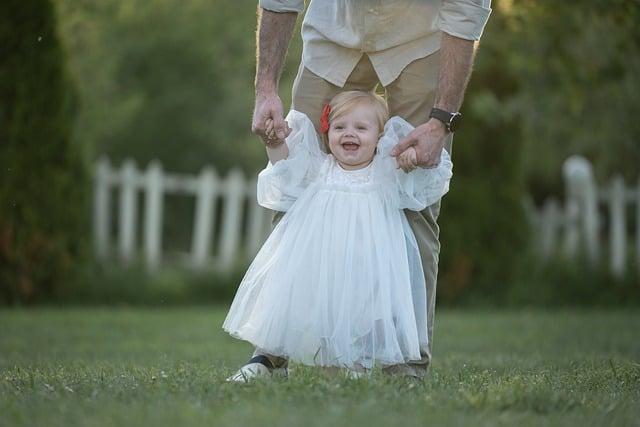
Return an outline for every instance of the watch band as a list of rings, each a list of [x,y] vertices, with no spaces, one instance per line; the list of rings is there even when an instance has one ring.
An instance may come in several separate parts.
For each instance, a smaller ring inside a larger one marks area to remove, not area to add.
[[[431,111],[429,115],[430,118],[435,118],[443,123],[449,132],[454,132],[457,130],[461,116],[461,113],[457,112],[450,112],[434,107]]]

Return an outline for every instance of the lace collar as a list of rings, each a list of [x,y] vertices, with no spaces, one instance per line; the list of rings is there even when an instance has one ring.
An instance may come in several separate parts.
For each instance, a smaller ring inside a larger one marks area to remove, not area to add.
[[[373,161],[366,166],[362,168],[354,170],[347,170],[340,166],[336,159],[332,155],[332,172],[330,175],[330,182],[346,184],[362,184],[370,182]]]

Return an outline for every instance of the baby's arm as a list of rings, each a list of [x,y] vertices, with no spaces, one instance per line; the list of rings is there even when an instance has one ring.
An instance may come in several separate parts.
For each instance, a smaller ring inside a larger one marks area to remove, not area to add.
[[[271,163],[274,164],[278,161],[284,159],[288,157],[289,151],[288,147],[285,141],[283,140],[279,144],[275,145],[270,145],[266,142],[265,144],[267,155]],[[266,124],[266,133],[268,140],[277,141],[272,119],[267,119]],[[288,133],[288,123],[285,122],[286,128]]]
[[[414,147],[412,146],[396,157],[397,163],[398,164],[397,168],[402,168],[405,173],[408,173],[417,168],[417,154]]]

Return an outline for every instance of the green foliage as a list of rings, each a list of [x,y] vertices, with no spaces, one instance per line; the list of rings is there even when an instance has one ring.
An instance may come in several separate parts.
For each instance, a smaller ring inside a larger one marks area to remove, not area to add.
[[[433,366],[425,382],[383,376],[377,371],[371,379],[355,380],[325,377],[313,368],[295,365],[289,380],[261,381],[248,385],[226,383],[224,379],[251,356],[251,345],[229,337],[221,328],[227,309],[220,307],[201,307],[194,309],[136,309],[120,308],[4,310],[0,312],[0,349],[0,411],[3,425],[20,426],[44,425],[54,427],[120,425],[140,426],[329,426],[369,427],[394,425],[411,426],[627,426],[638,425],[640,376],[638,331],[640,319],[636,312],[591,310],[445,311],[437,312]]]
[[[567,2],[529,0],[517,2],[506,14],[508,21],[508,60],[505,64],[518,78],[520,89],[508,102],[508,109],[516,115],[521,127],[525,151],[524,166],[530,191],[539,200],[551,193],[559,193],[562,189],[560,170],[561,164],[570,154],[581,153],[593,162],[598,180],[602,182],[616,172],[622,173],[629,182],[637,182],[640,165],[640,103],[635,99],[640,90],[640,2],[633,0],[589,0],[581,2],[578,8],[575,3]],[[511,3],[503,0],[499,4]]]
[[[582,154],[592,162],[598,183],[604,185],[612,174],[621,173],[630,185],[637,183],[640,171],[640,106],[636,99],[640,86],[640,3],[633,0],[590,0],[581,2],[579,8],[574,4],[545,0],[520,2],[506,13],[510,37],[509,66],[520,82],[520,88],[505,106],[517,118],[523,139],[523,167],[527,181],[528,192],[539,202],[551,194],[562,195],[563,187],[560,171],[562,163],[570,154]],[[594,304],[638,304],[640,280],[632,260],[627,263],[629,272],[624,278],[613,277],[606,267],[606,253],[600,265],[591,265],[585,260],[570,262],[558,257],[545,267],[525,258],[519,280],[515,281],[507,299],[518,301],[526,300],[547,305],[565,301]],[[636,233],[640,224],[635,224]]]
[[[28,302],[49,297],[69,278],[72,265],[80,256],[88,216],[85,204],[88,182],[82,159],[82,149],[71,141],[74,91],[64,66],[64,56],[58,41],[53,8],[48,0],[16,1],[4,1],[0,18],[0,42],[3,52],[3,60],[0,66],[0,201],[0,302]]]
[[[517,279],[518,264],[529,241],[528,229],[521,203],[522,195],[526,193],[522,154],[522,139],[519,125],[513,116],[499,107],[517,92],[521,82],[509,67],[504,66],[510,54],[505,47],[506,16],[494,12],[482,41],[466,101],[462,111],[465,117],[464,130],[454,136],[452,154],[454,165],[454,175],[451,192],[443,199],[439,223],[441,227],[441,259],[437,297],[440,302],[451,303],[480,298],[487,301],[499,302],[507,287]]]
[[[638,301],[637,297],[624,299],[622,295],[637,295],[638,281],[632,274],[619,281],[608,273],[605,267],[558,260],[544,268],[533,258],[520,203],[527,192],[539,203],[550,195],[562,195],[561,165],[570,154],[583,154],[593,163],[598,182],[604,183],[613,173],[622,173],[629,183],[636,183],[640,169],[640,105],[634,97],[640,90],[640,2],[629,0],[590,0],[577,5],[549,0],[524,1],[494,0],[493,12],[482,39],[474,72],[464,106],[467,120],[463,131],[454,140],[455,175],[451,194],[445,198],[440,223],[442,227],[442,262],[438,294],[442,302],[489,301],[496,303],[579,303],[590,304]],[[522,292],[525,285],[536,286],[537,293]]]
[[[75,135],[77,143],[87,147],[93,159],[106,154],[117,167],[126,158],[133,158],[142,169],[153,159],[159,159],[166,171],[196,174],[204,165],[212,165],[223,176],[233,167],[240,167],[249,177],[266,164],[264,145],[250,133],[254,96],[256,2],[247,0],[230,2],[199,0],[182,1],[168,0],[145,1],[141,0],[104,2],[55,0],[63,39],[71,54],[69,60],[74,78],[78,81],[81,101]],[[187,239],[191,235],[194,203],[191,197],[169,195],[165,205],[164,250],[189,247]],[[299,40],[292,44],[281,82],[283,101],[287,104],[301,49]]]
[[[75,53],[71,59],[73,73],[80,82],[83,105],[79,118],[77,138],[90,146],[95,154],[106,154],[117,164],[129,156],[143,166],[153,159],[158,159],[167,170],[194,173],[205,165],[212,165],[222,174],[232,167],[240,167],[250,174],[265,163],[264,146],[249,132],[253,107],[253,82],[255,66],[255,49],[256,1],[231,2],[196,0],[185,2],[170,0],[147,1],[139,0],[95,3],[57,0],[63,36],[70,50]],[[283,92],[289,92],[299,56],[299,45],[290,52],[282,84]]]

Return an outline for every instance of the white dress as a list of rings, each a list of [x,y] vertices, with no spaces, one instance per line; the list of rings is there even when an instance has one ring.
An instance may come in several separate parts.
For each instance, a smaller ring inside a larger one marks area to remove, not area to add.
[[[343,170],[332,155],[323,152],[312,122],[302,113],[291,110],[286,119],[293,131],[286,140],[289,150],[289,157],[269,165],[258,175],[257,196],[259,204],[270,209],[286,212],[259,251],[242,280],[222,328],[235,337],[248,341],[263,351],[309,365],[370,368],[377,364],[383,366],[420,360],[420,348],[427,348],[427,301],[423,270],[416,240],[402,209],[422,210],[438,200],[448,191],[453,168],[449,154],[444,150],[438,167],[430,169],[418,168],[408,174],[396,168],[396,160],[389,155],[390,149],[414,128],[404,120],[395,116],[387,122],[372,163],[363,169],[352,171]]]

